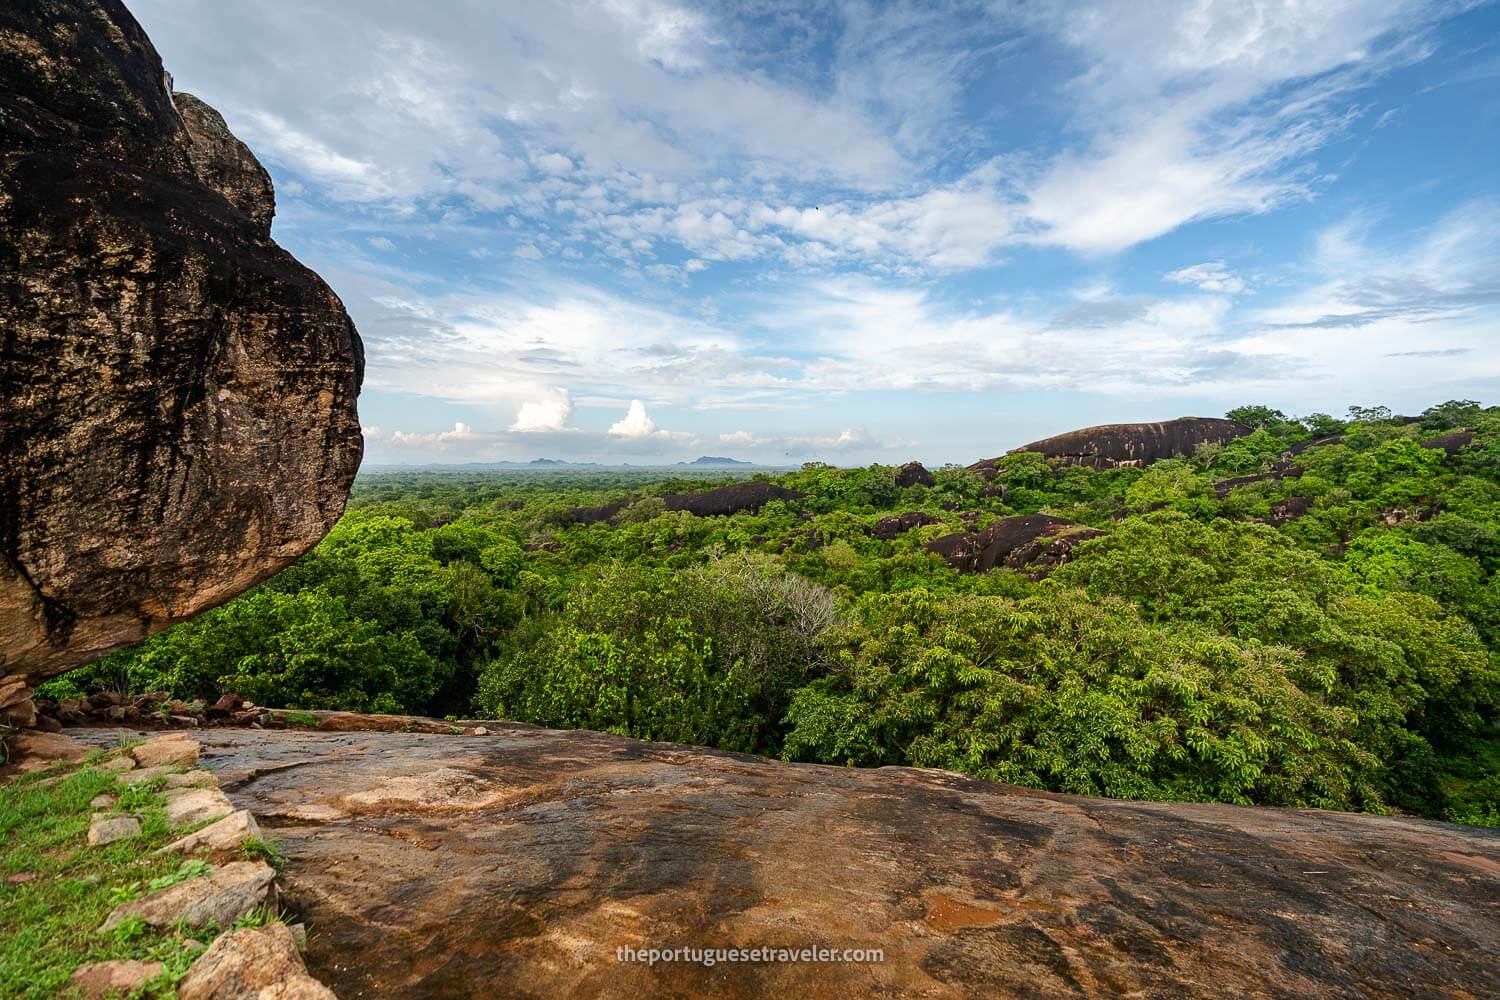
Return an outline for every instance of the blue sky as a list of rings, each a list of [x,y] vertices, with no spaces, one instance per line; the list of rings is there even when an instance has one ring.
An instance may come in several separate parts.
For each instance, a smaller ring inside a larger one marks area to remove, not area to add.
[[[364,336],[369,366],[360,405],[369,462],[458,462],[547,457],[644,463],[718,454],[769,462],[971,461],[1043,435],[1100,422],[1217,414],[1242,402],[1266,402],[1296,414],[1379,403],[1410,412],[1451,397],[1500,400],[1500,9],[1464,3],[1342,2],[965,3],[743,2],[384,0],[136,0],[132,5],[180,88],[210,101],[271,170],[279,193],[274,237],[331,282]]]

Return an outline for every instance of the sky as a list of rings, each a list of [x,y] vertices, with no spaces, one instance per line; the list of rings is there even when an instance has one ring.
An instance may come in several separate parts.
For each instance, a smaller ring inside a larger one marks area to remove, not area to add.
[[[1020,2],[510,0],[128,0],[176,83],[214,105],[272,173],[279,202],[273,237],[326,279],[345,302],[364,340],[368,365],[360,406],[368,464],[561,459],[649,464],[717,454],[762,463],[970,462],[1079,425],[1219,414],[1251,401],[1298,414],[1376,404],[1411,413],[1453,397],[1500,403],[1500,15],[1496,4],[1391,0],[1027,0]]]

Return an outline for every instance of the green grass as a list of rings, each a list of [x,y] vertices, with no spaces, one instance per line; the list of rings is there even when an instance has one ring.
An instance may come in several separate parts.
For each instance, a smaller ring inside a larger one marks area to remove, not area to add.
[[[252,837],[245,840],[240,849],[242,857],[246,860],[262,860],[279,872],[283,870],[286,863],[285,857],[275,845],[259,837]]]
[[[38,999],[62,995],[69,977],[79,965],[95,961],[132,958],[162,961],[166,971],[138,995],[168,998],[198,953],[186,940],[212,941],[213,931],[157,930],[134,920],[106,935],[94,933],[114,906],[207,871],[205,863],[171,854],[156,856],[151,853],[185,832],[172,829],[165,818],[161,779],[132,787],[119,784],[114,774],[96,769],[100,754],[79,766],[20,776],[0,784],[0,997]],[[142,835],[99,848],[86,845],[91,800],[102,793],[118,796],[110,812],[127,812],[141,817]],[[30,872],[28,881],[13,884],[7,878]]]
[[[311,728],[316,728],[320,725],[317,718],[312,712],[300,711],[291,711],[284,714],[281,719],[289,726],[301,726]]]

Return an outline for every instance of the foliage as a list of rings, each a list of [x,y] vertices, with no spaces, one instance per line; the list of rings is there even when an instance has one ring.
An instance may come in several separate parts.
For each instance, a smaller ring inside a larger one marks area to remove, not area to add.
[[[494,662],[481,674],[478,701],[481,710],[495,716],[523,718],[548,725],[598,729],[651,739],[701,744],[746,751],[772,748],[774,727],[784,711],[791,691],[805,682],[820,665],[816,638],[835,618],[833,599],[824,589],[778,569],[770,560],[741,554],[676,574],[615,563],[607,565],[579,583],[563,609],[537,621],[510,655]]]
[[[816,462],[767,478],[802,495],[722,518],[667,511],[663,495],[734,482],[741,474],[592,469],[362,472],[345,518],[299,562],[231,603],[50,684],[44,692],[63,697],[102,687],[210,699],[231,688],[265,706],[412,712],[459,719],[473,712],[834,763],[933,765],[1044,787],[1116,795],[1408,811],[1473,823],[1500,819],[1500,679],[1500,411],[1455,399],[1403,419],[1381,405],[1296,417],[1261,403],[1230,410],[1252,433],[1144,468],[1087,469],[1026,452],[998,457],[984,473],[956,465],[933,470],[934,486],[898,487],[894,467],[837,468]],[[1044,581],[1011,570],[961,576],[923,548],[933,538],[1028,513],[1046,513],[1104,530]],[[887,538],[874,533],[882,518],[915,511],[932,523]],[[567,510],[623,503],[614,519],[579,525]],[[1423,442],[1462,429],[1473,441],[1450,455]]]

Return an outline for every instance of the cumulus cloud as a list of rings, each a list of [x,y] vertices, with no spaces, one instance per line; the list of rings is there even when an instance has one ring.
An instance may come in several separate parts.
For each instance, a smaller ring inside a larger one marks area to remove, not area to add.
[[[573,411],[573,403],[570,392],[565,388],[554,388],[541,398],[527,401],[521,405],[510,428],[512,432],[529,433],[560,432],[566,430]]]
[[[644,403],[638,399],[632,399],[625,416],[610,426],[607,433],[612,437],[633,441],[657,440],[662,441],[691,441],[694,436],[688,433],[667,431],[659,428],[653,419],[647,413]]]
[[[625,417],[610,427],[608,433],[617,436],[633,438],[647,437],[658,431],[655,422],[648,416],[644,405],[641,400],[636,399],[631,401]]]

